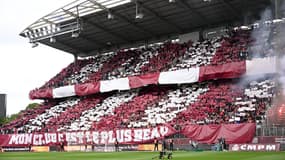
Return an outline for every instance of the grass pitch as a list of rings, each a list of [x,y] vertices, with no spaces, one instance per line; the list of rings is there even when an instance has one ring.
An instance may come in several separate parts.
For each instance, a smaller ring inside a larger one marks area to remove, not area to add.
[[[28,153],[20,152],[22,153],[17,152],[11,153],[0,153],[0,160],[151,160],[158,159],[157,157],[159,153],[157,152],[98,152],[60,152],[38,153]],[[173,152],[173,160],[285,160],[285,152],[212,152],[208,151],[202,152],[179,152]]]

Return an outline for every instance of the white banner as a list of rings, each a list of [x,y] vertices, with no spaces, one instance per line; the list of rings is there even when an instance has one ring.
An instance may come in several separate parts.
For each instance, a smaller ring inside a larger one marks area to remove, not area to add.
[[[100,92],[108,92],[114,90],[129,90],[130,88],[129,83],[129,79],[127,78],[118,78],[120,79],[108,80],[104,81],[100,81]]]
[[[173,71],[167,72],[161,72],[159,78],[159,84],[176,84],[189,83],[193,83],[198,81],[199,77],[199,68],[188,68],[190,69],[185,69]]]
[[[273,73],[276,73],[276,58],[274,57],[268,57],[266,58],[259,58],[253,59],[249,61],[248,59],[246,62],[246,75],[248,76],[257,75]]]
[[[92,144],[114,144],[115,140],[117,139],[119,143],[124,144],[139,144],[148,142],[152,142],[156,138],[161,139],[167,136],[175,134],[176,130],[170,126],[156,126],[158,127],[150,128],[122,129],[106,131],[80,131],[76,132],[56,133],[40,133],[22,134],[0,135],[0,142],[0,146],[26,146],[31,145],[35,146],[48,145],[54,145],[63,142],[68,145]]]
[[[59,98],[68,97],[76,95],[75,90],[75,89],[74,85],[69,85],[71,86],[65,86],[53,89],[53,98]]]

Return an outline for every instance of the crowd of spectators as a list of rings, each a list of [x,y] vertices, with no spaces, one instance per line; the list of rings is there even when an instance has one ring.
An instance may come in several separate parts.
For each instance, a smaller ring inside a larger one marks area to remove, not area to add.
[[[134,49],[125,49],[114,52],[99,54],[84,59],[78,60],[65,68],[59,73],[39,89],[48,88],[54,88],[62,86],[69,85],[92,82],[96,82],[102,80],[107,80],[155,72],[167,71],[171,71],[188,68],[197,67],[208,65],[218,65],[226,63],[235,62],[256,57],[262,57],[273,56],[273,44],[259,40],[252,36],[252,34],[260,33],[258,29],[252,30],[233,30],[222,36],[201,40],[194,42],[190,41],[186,43],[180,43],[167,41],[167,42],[144,46]]]
[[[267,109],[271,106],[275,91],[275,85],[274,80],[270,79],[266,79],[259,81],[253,81],[246,85],[242,85],[237,82],[214,82],[209,84],[209,90],[204,94],[199,96],[197,101],[191,105],[170,123],[173,125],[177,125],[198,124],[211,124],[232,123],[236,123],[255,122],[259,123],[265,120],[265,113]]]
[[[49,88],[55,88],[67,85],[69,85],[72,83],[73,79],[68,79],[68,77],[69,77],[75,73],[79,72],[83,66],[94,63],[95,59],[91,57],[92,58],[81,59],[83,60],[78,60],[70,64],[65,68],[60,71],[57,75],[52,78],[41,87],[38,89]]]
[[[229,80],[225,81],[221,80],[201,83],[180,85],[168,87],[158,86],[149,86],[149,88],[135,89],[128,91],[93,96],[66,99],[61,102],[46,102],[36,109],[24,111],[15,121],[1,127],[2,133],[24,132],[71,131],[95,129],[122,128],[130,128],[154,126],[159,124],[168,123],[174,126],[181,126],[189,124],[211,124],[230,123],[259,122],[264,119],[266,110],[270,105],[275,92],[274,81],[270,79],[263,79],[265,80],[252,81],[245,85],[239,85],[236,80]],[[117,52],[99,55],[85,59],[76,61],[65,68],[43,86],[39,89],[47,88],[51,88],[80,83],[96,82],[100,80],[107,80],[148,73],[162,71],[170,71],[187,68],[196,67],[207,65],[217,65],[244,60],[248,58],[254,57],[251,53],[254,47],[252,45],[256,40],[250,37],[251,31],[237,30],[239,31],[233,31],[228,35],[213,38],[195,42],[190,41],[182,44],[169,42],[136,49],[121,50]],[[273,56],[270,52],[264,56]]]
[[[227,123],[262,122],[265,118],[266,111],[271,105],[275,92],[275,83],[273,79],[268,78],[266,79],[250,81],[246,83],[239,84],[238,80],[222,80],[191,84],[166,86],[150,86],[140,89],[135,89],[128,91],[91,96],[79,98],[70,98],[56,104],[48,103],[33,110],[28,110],[22,113],[20,118],[6,125],[2,129],[2,133],[23,133],[57,131],[64,131],[95,130],[121,128],[137,128],[155,126],[161,124],[167,123],[175,127],[175,128],[190,124],[216,124]]]
[[[14,120],[9,123],[2,126],[1,125],[0,132],[0,133],[4,134],[17,133],[22,133],[27,132],[29,131],[25,128],[22,128],[23,126],[29,122],[29,120],[34,118],[43,113],[58,103],[56,102],[45,102],[43,103],[37,107],[32,109],[28,109],[20,112],[18,117]]]
[[[123,92],[116,93],[104,99],[92,98],[88,98],[79,102],[79,104],[75,105],[76,100],[69,101],[69,105],[72,101],[75,106],[68,109],[56,118],[50,118],[53,113],[47,118],[47,114],[56,109],[58,113],[67,103],[61,103],[47,110],[47,111],[33,119],[31,119],[27,125],[32,130],[38,122],[47,124],[48,128],[54,127],[55,131],[63,131],[94,130],[120,128],[137,128],[153,126],[166,123],[173,125],[174,127],[192,124],[210,124],[231,123],[260,122],[265,119],[265,114],[266,110],[270,105],[275,92],[274,81],[270,79],[263,79],[265,80],[251,81],[246,84],[241,85],[235,80],[214,81],[185,85],[166,87],[151,86],[146,88]],[[46,117],[49,122],[43,120],[39,120],[38,117]],[[84,104],[89,104],[84,107]],[[47,127],[39,124],[42,127]]]
[[[92,126],[93,122],[97,122],[109,115],[115,114],[114,113],[115,108],[121,105],[122,104],[126,103],[131,100],[132,100],[133,97],[137,95],[137,92],[138,91],[134,90],[129,92],[123,92],[125,93],[120,92],[110,96],[105,99],[99,104],[94,105],[93,107],[82,112],[81,116],[70,124],[67,124],[58,129],[58,131],[70,131],[85,130],[89,130]]]

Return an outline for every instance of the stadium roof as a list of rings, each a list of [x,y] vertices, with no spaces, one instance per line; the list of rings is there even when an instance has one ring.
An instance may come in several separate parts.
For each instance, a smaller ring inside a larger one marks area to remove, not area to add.
[[[86,56],[121,48],[144,44],[161,40],[178,37],[178,35],[224,25],[230,25],[234,23],[241,23],[254,19],[258,19],[261,11],[270,5],[270,0],[136,0],[77,0],[43,17],[25,29],[20,35],[29,39],[31,43],[41,43],[67,52],[79,56]]]

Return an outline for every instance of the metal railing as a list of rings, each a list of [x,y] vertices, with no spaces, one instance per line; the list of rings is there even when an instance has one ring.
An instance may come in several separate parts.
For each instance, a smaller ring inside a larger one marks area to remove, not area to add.
[[[271,127],[261,127],[256,129],[256,136],[285,136],[285,127],[269,126]]]

